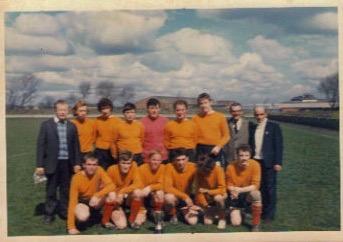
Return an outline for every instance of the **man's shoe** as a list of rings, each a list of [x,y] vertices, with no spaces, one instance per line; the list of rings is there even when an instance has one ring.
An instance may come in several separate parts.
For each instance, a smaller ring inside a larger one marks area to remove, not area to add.
[[[113,223],[107,222],[108,223],[102,224],[102,228],[103,227],[110,230],[116,230],[117,228]]]
[[[259,225],[252,225],[251,233],[252,232],[259,232],[260,230],[259,229]]]
[[[44,216],[43,223],[44,224],[49,225],[53,222],[54,218],[54,216]]]
[[[263,223],[266,224],[271,224],[273,221],[273,219],[271,218],[266,217],[268,218],[263,219]]]
[[[173,215],[170,220],[170,223],[174,225],[177,225],[178,224],[178,220],[177,215]]]
[[[224,219],[220,219],[218,222],[217,228],[221,230],[225,229],[226,227],[226,220]]]
[[[135,230],[139,230],[141,227],[142,226],[134,222],[131,222],[130,225],[131,228]]]

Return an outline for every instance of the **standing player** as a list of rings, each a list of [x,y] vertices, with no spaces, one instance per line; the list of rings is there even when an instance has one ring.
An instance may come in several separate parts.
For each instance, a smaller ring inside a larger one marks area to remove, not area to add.
[[[94,120],[87,118],[87,113],[88,115],[89,111],[87,104],[83,101],[78,101],[80,102],[75,103],[74,107],[72,108],[73,114],[76,117],[70,121],[76,125],[78,132],[80,145],[80,149],[83,156],[88,153],[93,152],[96,135],[95,123]]]
[[[231,222],[233,226],[238,226],[242,223],[241,210],[243,209],[251,203],[252,211],[252,232],[258,232],[259,230],[260,217],[262,209],[261,194],[259,190],[261,178],[261,169],[259,163],[252,159],[251,158],[251,149],[249,145],[243,144],[237,148],[237,152],[238,160],[235,161],[229,164],[226,170],[226,184],[229,194],[230,214]]]
[[[105,206],[102,221],[103,227],[110,228],[124,229],[127,225],[127,220],[123,208],[126,204],[130,206],[130,215],[128,219],[132,229],[139,229],[141,225],[146,219],[146,211],[141,209],[141,203],[140,190],[142,187],[137,165],[132,159],[134,155],[129,151],[123,151],[119,153],[119,160],[117,165],[113,165],[108,168],[106,172],[113,182],[116,187],[114,193],[110,193],[105,203]],[[114,225],[110,223],[110,216],[114,224]]]
[[[86,154],[82,165],[83,169],[74,175],[71,182],[67,224],[68,234],[77,234],[80,232],[76,227],[75,220],[80,222],[84,222],[88,221],[89,217],[96,212],[103,206],[105,197],[108,193],[113,191],[115,187],[111,180],[102,168],[98,166],[98,160],[91,154]]]
[[[187,154],[190,161],[195,162],[195,147],[197,143],[198,136],[198,132],[196,124],[191,120],[189,120],[186,116],[188,105],[186,101],[182,100],[178,100],[173,105],[176,117],[174,120],[168,122],[165,129],[164,134],[164,143],[169,152],[174,149],[183,147],[187,149]],[[169,162],[173,161],[172,160],[169,154]]]
[[[196,147],[196,156],[198,157],[202,154],[214,154],[216,161],[219,161],[221,166],[224,168],[226,167],[226,162],[222,147],[229,141],[230,137],[226,119],[224,115],[212,109],[212,100],[209,94],[203,93],[198,96],[198,104],[201,109],[201,113],[194,115],[192,119],[196,124],[199,130],[199,134],[198,143]]]
[[[165,207],[167,214],[171,216],[170,222],[173,224],[178,224],[177,211],[176,206],[181,209],[184,216],[186,222],[191,225],[195,225],[198,220],[198,207],[194,205],[193,201],[191,197],[192,190],[192,186],[194,179],[196,168],[195,164],[188,161],[187,151],[183,148],[173,149],[172,154],[173,162],[166,165],[166,169],[165,188],[166,195],[165,196]]]
[[[70,181],[72,173],[80,170],[81,158],[79,140],[76,126],[67,119],[68,109],[68,104],[63,100],[59,100],[54,104],[55,112],[55,116],[45,121],[41,125],[37,143],[37,157],[35,173],[39,175],[45,174],[47,177],[44,219],[44,224],[51,224],[55,217],[56,210],[59,210],[59,214],[61,218],[65,219],[67,215]],[[60,202],[58,207],[57,192],[59,187]]]
[[[197,172],[195,177],[196,185],[196,195],[195,200],[196,204],[203,208],[204,212],[204,224],[207,225],[213,224],[215,218],[218,217],[218,229],[226,229],[225,208],[225,200],[227,197],[225,183],[224,170],[218,165],[216,165],[216,161],[209,155],[201,155],[197,163]]]
[[[156,150],[152,150],[149,154],[148,159],[149,157],[149,162],[144,164],[139,167],[139,172],[143,187],[141,191],[141,196],[146,199],[145,205],[152,208],[153,216],[157,225],[157,229],[161,229],[161,225],[163,214],[164,197],[165,171],[165,165],[161,164],[162,160],[162,156],[160,152]]]
[[[112,116],[113,105],[112,101],[107,98],[103,98],[99,100],[97,105],[98,111],[101,112],[101,116],[97,117],[95,121],[96,133],[96,148],[93,154],[99,159],[99,165],[106,170],[109,166],[115,163],[115,161],[112,157],[111,152],[111,146],[113,138],[113,133],[114,131],[122,120],[117,117]]]
[[[120,123],[113,133],[113,142],[111,147],[112,155],[117,160],[117,154],[122,151],[127,150],[134,154],[133,159],[135,161],[140,165],[143,163],[142,154],[141,156],[142,150],[142,146],[144,138],[144,128],[143,124],[139,121],[135,120],[136,114],[136,106],[131,103],[126,103],[123,107],[124,121]]]
[[[160,114],[161,105],[158,99],[150,98],[147,102],[147,111],[148,115],[144,117],[139,120],[143,123],[145,130],[142,155],[143,155],[144,162],[148,162],[148,155],[150,151],[155,149],[160,151],[162,155],[162,158],[164,161],[167,160],[168,154],[163,142],[163,136],[165,127],[168,121],[168,119]]]

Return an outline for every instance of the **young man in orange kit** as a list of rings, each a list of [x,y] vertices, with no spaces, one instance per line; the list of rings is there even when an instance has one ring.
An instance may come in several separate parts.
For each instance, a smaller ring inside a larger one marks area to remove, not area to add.
[[[195,162],[195,147],[197,143],[198,137],[198,129],[195,123],[191,120],[186,117],[188,106],[187,102],[183,100],[178,100],[173,104],[175,115],[175,119],[168,122],[165,128],[164,133],[164,143],[169,152],[174,149],[182,147],[187,149],[189,161]],[[168,162],[173,162],[169,154]]]
[[[231,162],[228,166],[226,170],[226,186],[228,190],[229,196],[229,200],[231,224],[234,226],[238,226],[242,223],[241,210],[251,204],[252,212],[252,232],[258,232],[259,230],[260,218],[262,210],[262,203],[261,194],[259,190],[261,179],[261,168],[259,163],[251,158],[251,154],[252,152],[250,146],[246,144],[241,144],[237,149],[237,154],[238,160]]]
[[[84,222],[88,221],[91,215],[93,215],[101,209],[104,203],[105,197],[108,193],[113,191],[115,187],[112,181],[108,176],[104,170],[98,164],[98,160],[91,154],[86,154],[82,165],[83,169],[74,175],[71,182],[68,211],[67,226],[68,234],[74,235],[80,233],[76,226],[76,221],[80,222]]]
[[[122,111],[124,116],[124,121],[119,124],[113,133],[113,141],[111,147],[112,156],[117,160],[117,154],[122,151],[127,150],[134,154],[133,159],[139,165],[143,164],[142,151],[142,147],[144,139],[144,128],[143,124],[139,121],[135,120],[136,114],[136,106],[132,103],[126,103],[123,107]]]
[[[167,213],[171,218],[170,223],[174,224],[178,224],[177,208],[180,208],[186,222],[191,225],[195,225],[198,221],[198,213],[199,207],[194,205],[193,201],[191,197],[192,191],[192,183],[193,183],[196,170],[196,167],[194,163],[188,161],[187,150],[183,148],[180,148],[172,150],[172,154],[173,162],[166,165],[166,169],[165,176],[165,209]]]
[[[152,150],[147,157],[149,158],[148,162],[142,165],[138,168],[143,188],[141,191],[141,196],[144,200],[145,208],[152,208],[152,214],[156,223],[156,230],[162,230],[163,209],[164,201],[165,169],[165,165],[161,164],[162,160],[162,156],[160,152],[156,150]]]
[[[93,119],[91,119],[87,118],[87,113],[88,115],[89,111],[87,104],[83,101],[78,101],[80,102],[75,103],[74,107],[72,108],[73,114],[75,118],[71,120],[76,126],[78,131],[78,135],[80,144],[80,149],[83,156],[88,153],[93,152],[96,135],[95,123]]]
[[[101,116],[97,117],[95,121],[96,133],[96,138],[94,155],[98,158],[100,166],[104,168],[105,170],[116,162],[113,158],[111,154],[111,145],[113,141],[113,133],[114,131],[122,120],[119,118],[112,115],[113,105],[112,101],[107,98],[103,98],[99,100],[97,105],[98,111],[101,112]]]
[[[196,193],[195,200],[196,204],[200,206],[203,210],[204,214],[204,224],[209,225],[213,224],[215,218],[218,217],[218,229],[226,229],[225,206],[225,200],[227,197],[225,182],[225,178],[224,171],[219,165],[216,165],[216,161],[211,156],[207,155],[201,155],[197,161],[197,172],[195,177],[196,185]]]
[[[130,206],[130,215],[128,219],[131,228],[135,229],[139,229],[141,225],[146,219],[146,214],[145,210],[141,208],[141,204],[140,189],[143,189],[136,162],[132,160],[133,154],[129,151],[119,152],[119,157],[118,164],[109,167],[106,172],[116,187],[113,193],[110,193],[106,200],[104,210],[102,221],[102,225],[107,228],[123,229],[127,227],[127,219],[123,207],[126,206]],[[110,223],[110,218],[111,218],[114,224]]]
[[[203,93],[198,96],[198,104],[201,110],[201,112],[193,117],[192,119],[196,124],[199,130],[199,135],[198,142],[196,148],[196,159],[202,154],[210,154],[214,155],[216,161],[218,161],[225,170],[226,165],[226,161],[224,153],[222,149],[225,144],[229,141],[230,135],[226,119],[224,115],[212,109],[212,100],[209,94]]]

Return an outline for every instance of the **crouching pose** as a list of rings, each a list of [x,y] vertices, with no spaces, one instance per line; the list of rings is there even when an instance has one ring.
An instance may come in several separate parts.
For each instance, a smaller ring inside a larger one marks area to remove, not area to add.
[[[141,191],[141,197],[145,198],[145,203],[146,207],[151,207],[154,219],[156,223],[156,230],[161,230],[162,228],[163,211],[164,197],[164,187],[165,169],[165,165],[161,164],[162,160],[162,154],[156,150],[152,150],[148,155],[148,163],[143,164],[138,168],[142,183],[143,187]]]
[[[172,157],[173,162],[168,164],[166,167],[165,190],[166,193],[165,198],[165,209],[167,213],[171,216],[170,222],[173,224],[177,224],[178,222],[176,206],[180,207],[183,214],[186,222],[191,225],[195,225],[198,220],[198,213],[199,207],[194,205],[193,201],[190,196],[191,192],[192,185],[194,178],[196,170],[195,164],[188,161],[187,150],[183,148],[180,148],[170,151],[173,152]]]
[[[123,229],[127,227],[127,220],[124,209],[126,205],[130,207],[130,214],[128,220],[132,228],[139,229],[141,225],[146,219],[145,211],[141,209],[141,202],[140,193],[141,183],[136,162],[132,160],[133,154],[129,151],[123,151],[119,153],[119,161],[117,165],[110,166],[107,170],[107,174],[112,180],[115,186],[115,191],[110,193],[105,202],[105,206],[102,220],[102,224],[105,228],[114,229]],[[114,224],[110,223],[110,218],[111,218]]]
[[[259,190],[261,178],[261,169],[259,163],[252,159],[250,159],[251,155],[251,149],[249,145],[243,144],[237,148],[237,154],[238,160],[230,163],[226,170],[226,185],[229,192],[230,214],[231,222],[233,226],[237,226],[241,224],[242,220],[241,214],[241,210],[245,208],[248,204],[252,204],[252,232],[258,232],[259,230],[260,217],[262,209],[261,194]]]
[[[197,172],[195,177],[196,181],[196,195],[195,200],[197,205],[198,205],[203,209],[204,215],[204,224],[207,225],[213,224],[215,218],[218,218],[218,229],[226,229],[225,206],[225,200],[227,197],[225,186],[224,170],[218,165],[216,165],[216,161],[212,157],[214,156],[200,155],[197,164]]]
[[[78,234],[79,231],[76,227],[76,221],[81,222],[85,222],[89,219],[92,212],[96,212],[102,207],[104,203],[104,199],[107,194],[115,189],[115,187],[111,180],[100,166],[98,166],[98,160],[92,154],[88,154],[84,156],[84,160],[82,165],[83,169],[74,175],[71,182],[70,197],[68,209],[67,228],[69,234]]]

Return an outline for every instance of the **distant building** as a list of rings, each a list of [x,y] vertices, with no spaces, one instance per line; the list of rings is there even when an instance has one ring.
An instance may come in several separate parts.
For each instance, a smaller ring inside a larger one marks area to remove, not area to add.
[[[313,96],[315,95],[305,93],[303,95],[294,97],[289,101],[294,102],[314,102],[323,101],[318,99]]]

